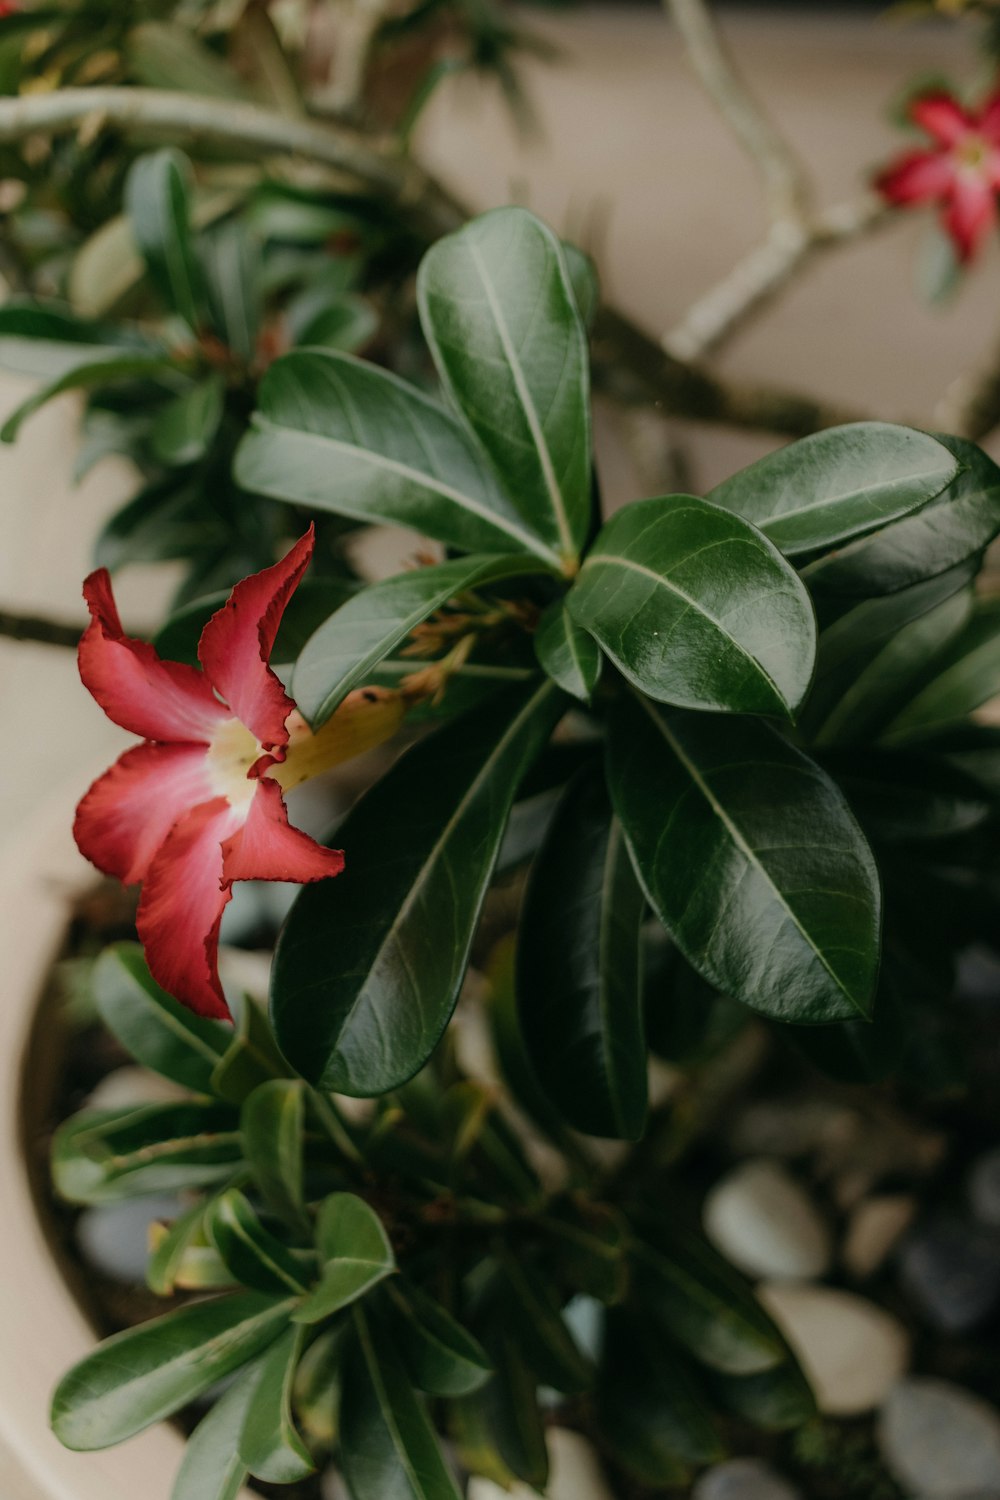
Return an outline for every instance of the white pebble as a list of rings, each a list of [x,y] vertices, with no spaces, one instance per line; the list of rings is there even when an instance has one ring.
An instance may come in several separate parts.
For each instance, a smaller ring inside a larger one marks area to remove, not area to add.
[[[771,1282],[757,1288],[758,1297],[794,1350],[812,1387],[821,1412],[834,1416],[858,1415],[879,1406],[908,1366],[910,1346],[908,1333],[897,1319],[866,1299],[846,1291],[820,1286]]]
[[[746,1161],[727,1173],[709,1192],[702,1211],[706,1236],[728,1260],[751,1277],[809,1279],[821,1276],[828,1270],[832,1256],[828,1227],[805,1192],[782,1166],[766,1157]]]

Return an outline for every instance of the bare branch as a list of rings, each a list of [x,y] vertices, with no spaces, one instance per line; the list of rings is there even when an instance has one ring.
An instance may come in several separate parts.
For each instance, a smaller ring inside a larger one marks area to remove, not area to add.
[[[890,221],[892,211],[872,194],[832,207],[808,223],[783,219],[774,223],[766,239],[688,310],[682,321],[663,337],[664,348],[678,359],[700,359],[714,350],[767,306],[784,287],[817,256],[859,238]]]
[[[0,610],[0,636],[17,641],[27,641],[64,648],[76,649],[84,628],[82,624],[76,625],[31,615],[23,615],[12,611]]]
[[[72,128],[95,116],[126,130],[162,132],[174,140],[249,148],[268,153],[302,156],[343,173],[379,191],[404,211],[429,240],[451,231],[466,221],[470,214],[446,189],[389,143],[378,145],[340,126],[301,121],[262,108],[167,91],[135,88],[92,88],[0,100],[0,142],[13,141],[35,133]],[[737,388],[667,353],[619,313],[607,308],[599,315],[594,344],[595,378],[609,393],[626,402],[650,402],[670,414],[694,420],[753,428],[793,437],[858,416],[779,388]]]
[[[704,0],[663,0],[682,37],[689,58],[698,79],[748,153],[763,178],[771,220],[803,221],[808,215],[811,201],[811,188],[804,165],[774,125],[743,79],[720,35]]]

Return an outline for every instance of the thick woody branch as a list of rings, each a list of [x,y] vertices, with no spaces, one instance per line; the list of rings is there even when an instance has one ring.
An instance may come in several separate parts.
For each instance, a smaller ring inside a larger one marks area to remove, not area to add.
[[[470,214],[441,184],[390,145],[379,145],[343,127],[294,119],[266,109],[168,91],[134,88],[89,88],[0,100],[0,143],[38,133],[70,129],[95,118],[125,130],[163,133],[173,141],[254,149],[262,154],[300,156],[344,174],[383,194],[405,213],[429,240],[458,228]],[[608,308],[600,314],[595,335],[595,380],[609,393],[624,401],[652,403],[668,415],[759,429],[786,436],[798,436],[855,416],[779,388],[733,386],[667,353],[620,314]]]
[[[17,641],[25,641],[66,648],[75,649],[79,642],[83,629],[82,624],[77,625],[56,621],[41,617],[0,610],[0,636]]]

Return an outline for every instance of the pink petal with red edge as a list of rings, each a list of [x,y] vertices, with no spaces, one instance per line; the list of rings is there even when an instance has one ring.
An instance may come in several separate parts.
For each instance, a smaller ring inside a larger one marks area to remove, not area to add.
[[[338,875],[344,867],[343,852],[324,848],[308,835],[290,825],[280,785],[266,775],[258,783],[246,822],[223,846],[223,880],[228,883],[238,880],[262,880],[307,883]]]
[[[115,877],[127,884],[142,880],[151,862],[173,826],[190,809],[213,798],[205,747],[195,744],[166,745],[146,744],[130,749],[89,789],[77,808],[73,834],[83,855],[104,873]]]
[[[946,152],[921,152],[908,154],[892,163],[876,177],[874,186],[890,203],[902,205],[940,198],[949,192],[957,173],[952,157]]]
[[[986,100],[980,112],[978,120],[978,129],[985,138],[996,145],[1000,145],[1000,91],[997,91]]]
[[[224,1019],[230,1017],[218,976],[217,957],[219,930],[223,911],[231,896],[230,884],[222,885],[223,843],[235,833],[246,814],[235,810],[224,797],[218,797],[189,811],[175,824],[151,862],[143,884],[136,925],[152,975],[162,987],[197,1014]]]
[[[85,580],[83,592],[93,618],[80,642],[78,658],[81,680],[109,718],[124,728],[148,740],[207,742],[220,721],[232,715],[218,700],[204,674],[192,666],[161,660],[151,645],[124,635],[106,569],[99,569]]]
[[[978,124],[951,95],[936,91],[913,100],[908,109],[912,120],[944,146],[954,146]]]
[[[960,261],[966,262],[972,259],[984,238],[996,221],[997,215],[996,195],[989,184],[979,175],[968,173],[957,178],[942,220],[956,247]]]
[[[201,636],[197,654],[209,678],[235,714],[257,738],[264,749],[282,751],[288,740],[285,722],[294,705],[267,664],[284,610],[311,558],[314,545],[314,527],[308,530],[281,562],[236,584],[226,604],[210,619]]]

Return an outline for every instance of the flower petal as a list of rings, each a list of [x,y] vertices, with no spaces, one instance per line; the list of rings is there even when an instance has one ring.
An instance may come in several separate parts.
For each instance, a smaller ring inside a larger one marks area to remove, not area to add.
[[[314,545],[314,529],[312,525],[281,562],[237,583],[225,605],[207,622],[199,643],[198,655],[208,677],[238,718],[251,730],[266,751],[282,751],[287,742],[285,722],[294,705],[285,693],[277,677],[267,665],[283,612],[311,557]]]
[[[940,198],[949,192],[956,175],[956,169],[951,155],[946,152],[919,151],[897,158],[875,178],[875,187],[890,203],[902,205]]]
[[[952,146],[977,125],[955,98],[941,91],[937,91],[918,97],[910,103],[909,114],[913,121],[943,145]]]
[[[155,854],[177,820],[195,806],[213,798],[204,746],[196,744],[143,744],[126,751],[112,767],[92,785],[77,808],[73,834],[83,855],[105,874],[112,875],[127,884],[142,880]]]
[[[995,192],[981,174],[971,172],[958,174],[943,218],[944,226],[955,244],[960,260],[966,262],[972,259],[985,236],[996,222],[997,208]]]
[[[106,569],[99,569],[85,580],[83,591],[92,619],[80,642],[78,658],[81,680],[110,719],[124,728],[148,740],[167,741],[207,742],[219,720],[232,716],[213,694],[209,680],[193,666],[161,660],[151,645],[124,635]]]
[[[344,867],[344,853],[323,847],[305,833],[289,824],[286,806],[278,782],[265,775],[258,782],[245,824],[223,844],[223,881],[228,884],[236,880],[271,880],[307,883],[338,875]]]
[[[222,844],[237,831],[246,813],[233,808],[224,797],[217,797],[189,811],[174,825],[151,862],[143,884],[136,925],[152,975],[162,987],[197,1014],[226,1019],[229,1013],[218,976],[217,957],[219,929],[223,911],[231,896],[231,887],[222,883]]]
[[[1000,91],[996,91],[986,99],[978,117],[977,128],[984,137],[995,145],[1000,145]]]

